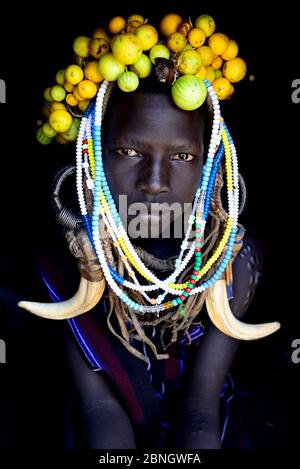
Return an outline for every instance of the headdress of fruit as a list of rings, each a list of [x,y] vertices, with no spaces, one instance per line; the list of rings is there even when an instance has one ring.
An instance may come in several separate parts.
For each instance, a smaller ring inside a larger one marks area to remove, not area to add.
[[[242,80],[246,74],[246,62],[238,56],[238,46],[235,40],[228,38],[224,33],[216,31],[215,21],[210,15],[204,14],[197,16],[194,21],[185,19],[174,13],[169,13],[162,19],[158,28],[148,23],[147,19],[137,14],[131,15],[126,19],[118,15],[111,19],[106,28],[100,27],[94,31],[91,37],[79,36],[73,42],[74,61],[56,73],[55,83],[44,91],[45,104],[42,112],[48,119],[37,131],[37,138],[40,143],[47,144],[55,140],[62,144],[76,140],[81,117],[91,100],[95,98],[101,82],[105,80],[116,83],[123,92],[132,92],[138,88],[140,80],[154,73],[158,80],[171,88],[170,93],[175,104],[180,108],[187,111],[196,109],[202,105],[207,95],[207,88],[204,80],[210,81],[219,99],[228,100],[234,92],[234,84]]]

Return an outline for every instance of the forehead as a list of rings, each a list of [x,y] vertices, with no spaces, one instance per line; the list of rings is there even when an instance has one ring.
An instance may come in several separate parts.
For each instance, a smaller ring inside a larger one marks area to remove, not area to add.
[[[122,95],[115,97],[109,105],[108,131],[107,140],[113,143],[132,141],[137,137],[147,145],[164,144],[168,145],[170,144],[202,146],[205,123],[205,114],[204,107],[200,108],[195,111],[184,111],[175,106],[170,96],[162,94],[144,93],[122,93]]]

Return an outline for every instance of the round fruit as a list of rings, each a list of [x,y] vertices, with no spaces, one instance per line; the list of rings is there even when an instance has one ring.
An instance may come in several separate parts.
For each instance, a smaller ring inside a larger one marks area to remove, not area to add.
[[[195,50],[191,49],[192,50],[186,50],[181,53],[178,60],[178,69],[181,74],[196,75],[194,74],[198,73],[201,68],[202,64],[202,60],[200,56]]]
[[[89,80],[83,80],[77,85],[77,89],[80,95],[84,100],[88,100],[94,98],[97,93],[97,87],[95,83]]]
[[[126,25],[125,32],[128,32],[133,33],[136,29],[138,27],[142,25],[143,24],[139,21],[135,20],[131,22]]]
[[[72,121],[72,116],[67,111],[63,110],[57,110],[53,112],[52,112],[49,117],[49,123],[53,130],[54,130],[59,133],[64,132],[65,132],[71,127]]]
[[[216,27],[214,20],[210,15],[205,14],[196,18],[195,25],[197,27],[202,29],[207,37],[211,36],[214,32]]]
[[[170,50],[165,45],[161,44],[157,44],[151,49],[149,54],[151,62],[155,65],[155,59],[158,58],[164,58],[168,60],[170,57]]]
[[[48,118],[50,114],[50,104],[51,106],[50,102],[46,102],[44,106],[43,107],[42,112],[44,116]]]
[[[208,66],[207,69],[207,77],[206,75],[207,80],[211,82],[212,83],[214,81],[215,77],[215,73],[214,69],[210,66]]]
[[[73,95],[75,99],[79,102],[85,101],[84,100],[84,98],[82,98],[77,88],[78,87],[76,87],[73,92]]]
[[[83,71],[79,65],[73,64],[75,65],[69,65],[65,70],[65,80],[73,85],[77,85],[84,77],[84,75]]]
[[[177,32],[181,33],[184,37],[187,37],[189,32],[192,28],[192,25],[188,22],[187,21],[185,22],[180,23],[178,27],[177,28]]]
[[[109,31],[113,34],[117,34],[121,32],[125,27],[126,25],[126,21],[123,17],[119,16],[116,16],[112,18],[109,23],[108,26]]]
[[[221,55],[224,53],[228,46],[229,40],[227,36],[221,33],[216,33],[209,37],[208,43],[213,52],[217,55]]]
[[[65,89],[60,85],[54,85],[51,89],[50,94],[52,99],[55,101],[59,102],[64,100],[66,95]]]
[[[38,142],[44,145],[50,144],[52,142],[52,138],[46,136],[41,127],[37,130],[36,135],[36,139],[37,137]]]
[[[62,69],[57,72],[55,77],[56,81],[59,85],[63,85],[64,83],[64,76],[65,72],[64,69]]]
[[[216,70],[215,71],[215,79],[220,78],[223,76],[222,71],[223,70],[218,69]]]
[[[87,64],[84,70],[85,77],[95,83],[100,83],[104,79],[99,70],[98,61],[94,60],[96,61],[92,61]]]
[[[125,70],[125,65],[116,59],[112,53],[108,53],[100,57],[99,64],[99,70],[104,79],[109,81],[113,81],[117,80],[118,76]]]
[[[72,93],[69,93],[66,97],[66,101],[69,106],[74,107],[72,106],[76,106],[78,105],[78,101],[77,100]]]
[[[131,23],[135,21],[137,21],[142,24],[144,23],[144,19],[143,16],[136,14],[132,14],[134,15],[130,15],[127,19],[127,23]]]
[[[169,49],[173,52],[181,52],[185,47],[187,43],[187,41],[186,39],[181,33],[175,32],[168,37],[167,41],[167,45]]]
[[[56,131],[52,129],[48,122],[45,122],[42,127],[43,132],[48,138],[52,138],[55,137],[56,133]]]
[[[202,59],[202,62],[204,66],[207,66],[211,64],[213,59],[213,53],[209,46],[202,46],[196,50]]]
[[[66,105],[61,102],[52,102],[50,106],[50,113],[51,113],[58,110],[65,110],[66,112],[67,108]]]
[[[79,57],[84,58],[85,58],[89,56],[89,48],[90,38],[85,36],[80,36],[76,38],[73,43],[73,49],[76,55],[77,54]]]
[[[75,141],[77,137],[80,125],[80,121],[81,122],[79,118],[73,118],[72,124],[71,125],[69,129],[65,132],[61,133],[61,135],[65,140],[70,141]]]
[[[93,39],[97,38],[101,38],[105,39],[109,44],[111,40],[111,39],[107,34],[104,28],[98,28],[93,32],[92,37]]]
[[[89,48],[91,54],[94,58],[99,59],[101,55],[102,55],[108,52],[109,50],[109,45],[107,41],[105,39],[101,38],[94,38],[96,39],[92,39],[90,43]]]
[[[191,46],[196,48],[201,47],[204,43],[206,39],[206,36],[204,32],[201,28],[192,28],[189,33],[188,36],[188,40],[191,45]]]
[[[181,109],[190,111],[196,109],[202,105],[206,98],[207,94],[205,83],[197,77],[190,75],[185,75],[178,78],[173,85],[171,91],[173,100],[177,106]]]
[[[139,83],[139,79],[137,75],[134,72],[130,71],[126,71],[122,73],[121,73],[118,78],[118,85],[121,90],[125,92],[131,92],[135,90],[138,87]]]
[[[134,63],[139,57],[142,53],[142,48],[141,43],[139,39],[135,34],[131,33],[123,33],[125,34],[120,34],[115,37],[111,45],[113,54],[116,59],[120,62],[125,65],[129,65]]]
[[[223,61],[221,57],[220,56],[216,56],[218,57],[214,58],[211,64],[212,68],[215,70],[220,69],[222,67]]]
[[[225,51],[222,55],[222,58],[225,60],[231,60],[235,58],[238,54],[238,46],[235,40],[229,39],[228,45]]]
[[[143,25],[137,27],[134,32],[134,33],[139,39],[141,44],[142,50],[150,50],[158,41],[158,33],[157,31],[152,25],[148,24],[141,24]]]
[[[195,76],[202,80],[205,80],[206,79],[207,71],[205,66],[202,66],[199,71]]]
[[[64,87],[67,92],[71,93],[74,89],[75,85],[72,84],[65,80],[64,83]]]
[[[181,22],[182,24],[182,18],[178,15],[173,13],[169,13],[171,14],[168,14],[161,20],[160,25],[160,29],[163,35],[167,36],[167,37],[176,32],[178,27]]]
[[[142,54],[135,63],[130,66],[130,70],[136,74],[139,78],[144,78],[148,76],[150,74],[151,70],[151,62],[148,56],[144,54]]]
[[[225,62],[223,69],[223,73],[226,78],[232,83],[236,83],[240,81],[245,77],[247,70],[246,64],[244,60],[238,57],[237,57],[232,60]]]
[[[78,108],[83,112],[85,111],[88,106],[90,102],[91,101],[87,100],[85,101],[79,102],[78,104]]]
[[[69,143],[68,141],[63,138],[60,134],[57,134],[55,138],[56,142],[60,144],[64,144],[62,145]]]
[[[45,89],[44,94],[44,99],[48,102],[52,102],[53,100],[53,98],[51,96],[51,87],[49,87]]]
[[[231,86],[232,86],[229,81],[225,78],[221,77],[223,78],[218,78],[213,81],[213,87],[216,93],[219,100],[223,100],[227,98],[230,95],[231,91]]]

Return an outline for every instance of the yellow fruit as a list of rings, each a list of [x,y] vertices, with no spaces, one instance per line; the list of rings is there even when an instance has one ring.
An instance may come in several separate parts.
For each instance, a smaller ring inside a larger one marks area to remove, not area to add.
[[[65,70],[65,80],[70,83],[74,85],[76,85],[84,78],[84,74],[82,68],[78,65],[74,65],[69,65]]]
[[[211,64],[212,68],[215,70],[220,69],[222,67],[223,61],[221,57],[220,56],[216,56],[218,57],[214,58]]]
[[[142,26],[140,25],[144,24],[139,21],[135,20],[131,22],[126,25],[125,32],[129,32],[131,33],[135,31],[137,27]]]
[[[133,22],[136,21],[137,21],[142,24],[144,23],[144,19],[143,16],[136,14],[132,14],[134,15],[130,15],[127,19],[127,22],[128,24]]]
[[[55,138],[56,142],[60,144],[64,144],[62,145],[69,143],[66,139],[64,139],[61,135],[57,134]]]
[[[99,59],[101,55],[108,52],[109,50],[109,45],[107,41],[105,39],[101,38],[94,38],[96,39],[92,39],[90,43],[89,48],[91,54],[94,58]]]
[[[195,76],[202,80],[205,80],[207,75],[207,71],[205,66],[202,65],[202,66],[197,74],[195,74]]]
[[[54,130],[59,133],[67,131],[70,127],[72,123],[72,118],[71,114],[64,110],[57,110],[53,112],[52,112],[49,117],[49,123],[53,130]]]
[[[200,28],[192,28],[188,34],[188,40],[191,45],[191,46],[196,48],[200,47],[204,44],[206,37],[204,31]]]
[[[177,32],[181,33],[184,37],[187,37],[189,32],[192,28],[192,26],[189,22],[185,21],[185,22],[180,23],[178,27],[177,28]]]
[[[167,45],[169,49],[173,52],[181,52],[185,47],[187,43],[187,41],[186,39],[181,33],[175,32],[168,37],[167,41]]]
[[[89,100],[85,100],[87,101],[82,101],[78,103],[78,108],[83,112],[85,111],[88,106],[90,102]]]
[[[207,37],[211,36],[214,32],[216,27],[214,20],[210,15],[205,14],[196,18],[195,25],[197,27],[202,29]]]
[[[68,93],[72,93],[74,89],[75,85],[72,84],[66,80],[64,81],[64,85],[63,85],[65,89]]]
[[[137,27],[134,32],[134,33],[138,38],[140,40],[141,46],[143,51],[150,50],[158,41],[158,33],[157,31],[152,25],[148,24],[141,24],[143,25]]]
[[[244,60],[238,57],[237,57],[232,60],[225,62],[223,69],[223,73],[226,78],[232,83],[236,83],[243,79],[245,77],[247,70],[246,64]]]
[[[222,33],[216,33],[209,37],[208,43],[213,52],[217,55],[222,55],[225,51],[228,45],[229,41],[228,37]]]
[[[126,25],[126,21],[123,17],[119,16],[114,16],[109,22],[108,27],[109,31],[113,34],[117,34],[121,32],[125,27]]]
[[[97,93],[97,87],[95,83],[89,80],[83,80],[78,84],[77,89],[80,95],[84,100],[88,100],[94,98]]]
[[[168,14],[161,20],[160,25],[160,29],[163,35],[167,36],[167,37],[176,32],[178,27],[181,22],[182,24],[182,18],[178,15],[173,13],[169,13],[171,14]]]
[[[100,83],[104,78],[101,74],[99,70],[98,61],[94,60],[96,61],[92,61],[87,64],[84,70],[85,77],[95,83]]]
[[[107,34],[104,28],[98,28],[93,32],[92,37],[93,39],[97,38],[101,38],[105,39],[109,44],[111,40],[111,39]]]
[[[52,112],[59,110],[65,110],[66,112],[67,108],[64,103],[58,102],[52,102],[50,106],[50,113],[54,113]]]
[[[116,59],[112,53],[107,53],[100,57],[99,64],[98,63],[99,70],[104,79],[109,81],[113,81],[117,80],[118,76],[125,70],[125,65]]]
[[[142,53],[142,47],[141,42],[135,34],[131,33],[123,33],[125,34],[120,34],[115,37],[111,45],[113,54],[116,59],[120,62],[125,65],[130,65],[137,61],[137,60]]]
[[[85,101],[83,100],[85,99],[80,96],[82,95],[80,95],[78,90],[77,87],[76,87],[73,92],[73,95],[75,99],[79,102]]]
[[[190,51],[189,49],[184,51],[180,54],[178,61],[178,69],[181,74],[195,75],[196,74],[200,71],[202,64],[202,60],[200,56],[196,51],[192,49]]]
[[[208,66],[206,69],[207,73],[207,77],[206,75],[207,80],[211,82],[212,83],[214,81],[215,77],[215,72],[211,66]]]
[[[74,106],[78,105],[78,101],[77,100],[72,93],[69,93],[66,97],[66,101],[69,106]]]
[[[235,58],[238,54],[238,46],[235,40],[229,39],[228,45],[225,51],[222,55],[222,58],[225,60],[231,60]]]
[[[62,69],[57,72],[55,77],[56,81],[59,85],[63,85],[64,83],[64,73],[65,73],[64,69]]]
[[[230,94],[231,90],[231,85],[229,81],[225,78],[218,78],[213,81],[213,87],[216,93],[219,100],[223,100],[227,98]]]
[[[213,53],[209,46],[202,46],[196,50],[202,59],[202,62],[204,66],[207,66],[211,64],[213,59]]]
[[[73,49],[76,55],[77,54],[79,57],[84,58],[85,58],[89,56],[89,44],[91,39],[88,37],[84,36],[80,36],[76,38],[73,43]]]
[[[151,49],[149,55],[151,61],[155,66],[155,59],[160,58],[164,58],[168,60],[170,57],[170,50],[165,45],[161,44],[157,44]]]
[[[53,98],[51,96],[51,87],[49,87],[45,89],[44,94],[44,99],[48,102],[52,102],[53,100]]]

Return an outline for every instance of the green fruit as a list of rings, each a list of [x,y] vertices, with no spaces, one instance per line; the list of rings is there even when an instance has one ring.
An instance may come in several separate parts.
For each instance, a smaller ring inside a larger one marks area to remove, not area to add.
[[[178,61],[178,69],[181,74],[183,74],[194,75],[198,73],[201,68],[202,64],[202,60],[199,54],[194,50],[188,50],[190,49],[183,51],[180,55]]]
[[[179,78],[176,81],[173,85],[171,91],[173,100],[177,106],[181,109],[190,111],[198,108],[202,105],[206,98],[207,94],[206,86],[203,80],[201,80],[197,77],[192,75],[184,75]]]
[[[99,64],[99,70],[104,79],[109,81],[113,81],[117,80],[118,76],[125,70],[125,65],[117,60],[113,55],[112,53],[106,53],[100,57]]]
[[[54,85],[51,89],[50,93],[52,100],[59,102],[63,101],[64,100],[66,96],[66,92],[64,88],[60,85]]]
[[[48,122],[45,122],[43,126],[42,127],[43,132],[47,137],[52,138],[57,134],[55,130],[53,130],[51,126],[50,126]]]
[[[90,50],[89,52],[89,47],[91,39],[88,37],[84,36],[80,36],[76,38],[73,43],[73,49],[76,55],[77,53],[77,55],[82,58],[86,58],[89,56]]]
[[[59,70],[56,74],[55,79],[58,84],[59,85],[63,85],[64,83],[65,76],[65,72],[63,68],[62,70]]]
[[[77,137],[80,125],[80,118],[73,118],[73,120],[71,126],[67,131],[59,134],[66,140],[69,141],[75,141]]]
[[[148,56],[144,54],[142,54],[136,62],[130,66],[130,70],[136,74],[139,78],[144,78],[148,76],[150,74],[152,65],[150,60]]]
[[[169,59],[170,57],[170,50],[165,45],[161,44],[157,44],[151,49],[149,54],[151,62],[155,65],[155,59],[158,58],[162,58]]]
[[[36,135],[36,137],[39,143],[43,144],[44,145],[50,144],[52,142],[52,138],[48,137],[44,134],[43,130],[41,127],[37,130]]]
[[[135,90],[138,87],[139,83],[139,79],[137,75],[134,72],[130,71],[126,71],[122,73],[121,73],[119,77],[118,78],[118,85],[121,90],[125,92],[131,92]]]
[[[53,97],[52,99],[50,92],[51,92],[51,87],[49,87],[45,89],[44,94],[44,98],[47,102],[51,102],[53,101]]]

